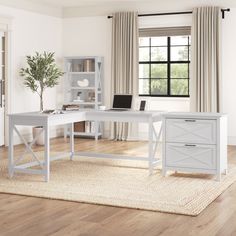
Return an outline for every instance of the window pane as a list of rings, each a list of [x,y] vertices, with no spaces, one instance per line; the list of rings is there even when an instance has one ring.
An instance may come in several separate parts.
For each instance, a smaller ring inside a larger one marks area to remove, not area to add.
[[[188,78],[188,64],[171,64],[171,78]]]
[[[149,64],[139,64],[139,78],[149,78]]]
[[[141,95],[145,94],[149,94],[149,81],[151,80],[147,79],[139,79],[139,94],[143,94]]]
[[[167,64],[151,64],[151,78],[167,78]]]
[[[150,38],[148,37],[139,37],[139,46],[149,46],[150,39],[149,41]]]
[[[188,95],[188,79],[171,79],[171,95]]]
[[[167,47],[152,47],[151,50],[151,61],[167,61]]]
[[[151,82],[151,94],[154,95],[167,95],[167,79],[152,79]]]
[[[171,45],[188,45],[188,37],[190,36],[172,36],[171,39]]]
[[[139,61],[149,61],[149,47],[144,47],[146,48],[140,48],[139,51]]]
[[[167,37],[151,37],[151,46],[167,46]]]
[[[188,46],[173,46],[175,47],[171,47],[171,61],[188,61]]]

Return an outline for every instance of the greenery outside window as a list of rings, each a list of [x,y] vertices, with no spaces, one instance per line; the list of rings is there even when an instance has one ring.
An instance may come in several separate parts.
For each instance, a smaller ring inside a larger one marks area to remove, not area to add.
[[[189,33],[185,31],[183,33],[181,30],[181,35],[177,35],[163,36],[152,36],[153,32],[152,31],[151,36],[147,36],[140,34],[139,41],[139,96],[149,96],[172,97],[189,97],[189,78],[190,70],[189,72],[190,60],[190,38]],[[165,34],[165,32],[161,31],[161,34]],[[171,30],[172,34],[175,31]]]

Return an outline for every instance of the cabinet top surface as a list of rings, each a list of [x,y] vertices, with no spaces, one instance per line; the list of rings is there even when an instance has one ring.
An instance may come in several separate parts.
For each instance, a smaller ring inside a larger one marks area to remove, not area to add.
[[[218,118],[223,117],[228,115],[224,113],[215,113],[211,112],[213,113],[207,112],[169,112],[162,115],[164,116],[162,117],[167,118],[189,118],[187,117],[192,118],[208,118],[212,119],[213,118]]]

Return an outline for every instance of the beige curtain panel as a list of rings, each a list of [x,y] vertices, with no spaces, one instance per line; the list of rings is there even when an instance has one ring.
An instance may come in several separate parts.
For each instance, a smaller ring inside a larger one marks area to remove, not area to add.
[[[138,71],[138,17],[137,12],[120,12],[113,14],[112,22],[112,84],[112,100],[114,94],[130,94],[137,95]],[[112,124],[111,129],[111,133],[110,138],[118,140],[126,140],[132,127],[127,123],[119,123],[121,122]]]
[[[193,19],[191,39],[191,56],[191,68],[190,91],[190,97],[191,111],[204,112],[219,112],[220,108],[221,92],[220,93],[221,85],[221,22],[220,7],[201,7],[193,9]]]

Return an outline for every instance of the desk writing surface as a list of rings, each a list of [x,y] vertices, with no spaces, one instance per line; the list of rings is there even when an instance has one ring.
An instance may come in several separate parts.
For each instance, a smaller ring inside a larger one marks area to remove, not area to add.
[[[47,114],[38,112],[18,113],[14,114],[10,114],[9,117],[12,120],[14,120],[14,123],[20,125],[43,125],[47,123],[50,125],[59,125],[73,123],[79,121],[84,121],[85,119],[85,112],[83,111],[67,111],[69,112],[65,112],[62,114]]]
[[[82,111],[66,111],[62,114],[47,114],[38,112],[18,113],[9,115],[10,119],[14,120],[15,124],[24,125],[43,125],[47,123],[50,125],[57,125],[73,123],[75,122],[89,120],[101,121],[134,122],[148,122],[150,118],[154,121],[157,121],[161,120],[162,115],[165,111],[98,111],[86,111],[80,110]]]
[[[159,120],[161,119],[161,115],[165,112],[163,111],[115,111],[111,110],[107,111],[101,111],[97,110],[99,111],[90,111],[86,113],[86,119],[90,120],[105,121],[112,121],[131,122],[149,122],[147,121],[151,118],[155,120]]]

